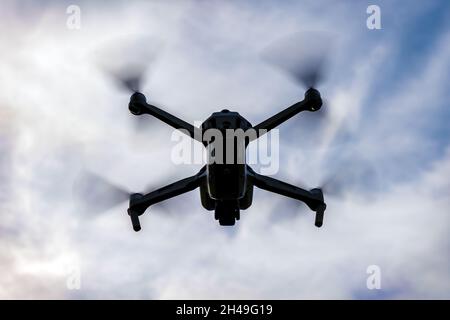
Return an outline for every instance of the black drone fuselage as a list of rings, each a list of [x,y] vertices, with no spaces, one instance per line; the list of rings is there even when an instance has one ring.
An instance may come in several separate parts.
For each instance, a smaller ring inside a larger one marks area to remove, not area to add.
[[[240,219],[240,209],[244,210],[251,206],[253,195],[253,186],[248,180],[249,175],[247,171],[247,165],[245,161],[246,149],[250,139],[237,139],[235,135],[227,135],[233,133],[240,129],[243,133],[252,128],[251,124],[238,113],[225,109],[220,112],[213,113],[201,126],[202,132],[206,132],[209,130],[217,130],[222,140],[218,144],[215,139],[203,139],[203,143],[207,149],[207,154],[206,177],[200,187],[201,198],[203,207],[208,210],[215,210],[215,217],[221,225],[233,225],[235,221]],[[221,150],[221,157],[217,156]],[[230,145],[232,149],[226,149]]]
[[[214,113],[198,128],[152,105],[148,104],[144,95],[137,92],[130,97],[129,110],[135,115],[150,114],[202,143],[207,149],[207,163],[196,175],[186,178],[154,191],[146,195],[134,194],[130,197],[130,206],[128,210],[135,232],[140,230],[139,216],[143,214],[149,206],[195,189],[199,187],[202,206],[207,210],[215,212],[215,218],[222,225],[234,225],[236,220],[240,220],[240,210],[248,209],[251,205],[253,200],[253,186],[302,201],[312,210],[316,212],[315,226],[320,227],[323,221],[323,215],[326,207],[321,189],[305,190],[273,178],[256,173],[246,162],[245,156],[248,144],[298,113],[302,111],[316,111],[320,109],[322,102],[319,91],[311,88],[305,94],[305,99],[295,104],[257,125],[253,126],[243,117],[239,113],[226,110]],[[217,134],[206,137],[206,133],[212,132]]]

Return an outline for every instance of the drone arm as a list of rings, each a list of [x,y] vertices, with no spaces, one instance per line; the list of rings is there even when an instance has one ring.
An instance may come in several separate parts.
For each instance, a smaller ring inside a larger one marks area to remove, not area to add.
[[[201,137],[201,133],[195,131],[200,129],[174,116],[169,113],[164,111],[153,105],[147,104],[144,109],[144,113],[151,115],[160,120],[166,123],[174,128],[179,130],[188,135],[192,138],[202,142]]]
[[[305,190],[281,181],[270,177],[258,174],[249,168],[248,173],[249,171],[250,178],[253,184],[254,185],[259,188],[265,190],[282,195],[304,202],[310,209],[316,212],[316,226],[321,227],[323,220],[323,216],[326,206],[323,199],[323,195],[321,189],[314,189],[310,191]]]
[[[173,115],[153,105],[147,103],[144,95],[138,92],[136,92],[131,96],[129,105],[129,109],[134,115],[138,115],[147,114],[153,116],[176,129],[177,129],[188,135],[192,138],[201,142],[202,142],[202,137],[200,129]]]
[[[146,211],[148,207],[152,205],[196,189],[200,185],[201,181],[205,176],[206,167],[203,167],[196,175],[180,180],[145,195],[137,194],[130,195],[130,204],[128,212],[131,218],[134,230],[139,232],[140,228],[138,216],[142,215]]]
[[[310,88],[305,94],[305,99],[301,101],[296,103],[255,126],[253,127],[256,131],[258,137],[266,133],[286,121],[300,112],[305,111],[316,111],[320,109],[322,105],[322,101],[318,90]]]

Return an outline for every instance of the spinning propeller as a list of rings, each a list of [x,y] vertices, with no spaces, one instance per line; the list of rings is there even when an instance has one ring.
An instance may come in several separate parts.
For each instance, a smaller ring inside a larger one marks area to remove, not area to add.
[[[79,209],[80,210],[88,212],[102,213],[124,203],[129,201],[131,196],[137,194],[124,187],[114,183],[113,183],[100,175],[88,170],[82,170],[74,182],[72,192]],[[160,203],[154,206],[156,206],[167,214],[172,214],[171,206],[166,203]],[[145,188],[146,192],[145,193],[155,190],[162,182],[160,181]]]
[[[153,37],[140,35],[142,36],[128,36],[124,38],[117,38],[106,45],[103,45],[101,50],[96,52],[98,66],[106,75],[112,79],[114,84],[128,95],[133,93],[142,91],[144,84],[155,65],[158,56],[162,48],[161,41]],[[146,127],[145,122],[149,120],[144,117],[129,117],[133,121],[135,130],[141,130]]]
[[[281,69],[287,74],[296,82],[301,85],[306,89],[312,88],[316,88],[325,78],[326,65],[328,61],[328,54],[331,48],[332,35],[320,32],[311,32],[305,33],[303,32],[294,34],[274,42],[266,48],[263,54],[263,58],[271,64]]]

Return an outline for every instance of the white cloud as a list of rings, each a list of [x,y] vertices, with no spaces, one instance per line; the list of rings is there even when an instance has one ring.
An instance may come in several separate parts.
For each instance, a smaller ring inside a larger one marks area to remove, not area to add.
[[[65,9],[52,4],[31,24],[15,19],[10,31],[14,38],[1,40],[0,115],[12,119],[8,125],[1,121],[0,140],[10,158],[0,162],[0,177],[11,177],[11,200],[0,207],[1,255],[0,298],[334,298],[449,298],[448,222],[450,153],[432,157],[430,165],[414,172],[416,178],[399,181],[385,174],[418,164],[413,161],[392,166],[383,162],[408,153],[415,143],[429,143],[421,129],[436,121],[432,114],[421,118],[421,107],[426,100],[439,102],[449,78],[442,70],[448,69],[448,35],[443,34],[433,56],[428,57],[417,78],[400,85],[392,97],[381,99],[371,123],[361,116],[368,110],[362,105],[372,93],[372,85],[385,76],[380,71],[396,47],[396,37],[371,40],[356,8],[343,4],[333,7],[309,1],[291,7],[257,6],[215,3],[199,8],[189,2],[118,5],[82,4],[82,30],[76,32],[65,29]],[[287,219],[277,219],[287,207],[279,205],[280,197],[257,190],[252,206],[233,230],[219,227],[211,214],[200,207],[198,190],[169,202],[170,215],[155,206],[142,219],[143,232],[133,233],[124,204],[102,214],[76,211],[71,195],[73,182],[82,165],[86,165],[116,183],[137,191],[173,173],[179,178],[195,173],[199,168],[177,167],[170,163],[170,128],[148,118],[150,129],[135,135],[126,107],[129,97],[95,66],[94,52],[105,43],[111,43],[127,34],[148,34],[164,40],[164,49],[145,87],[151,99],[162,102],[167,110],[191,121],[205,119],[211,112],[230,106],[255,123],[301,97],[303,93],[286,78],[257,60],[259,51],[273,39],[300,29],[325,29],[346,35],[337,50],[335,65],[323,91],[331,101],[331,112],[317,131],[321,145],[314,148],[303,137],[309,129],[292,128],[282,133],[282,175],[292,182],[299,177],[312,184],[318,183],[323,172],[333,165],[333,156],[345,153],[361,155],[348,165],[356,168],[364,158],[375,164],[379,188],[369,188],[375,181],[348,180],[348,190],[339,197],[329,196],[324,228],[318,230],[313,225],[313,215],[305,209]],[[372,264],[380,265],[382,272],[382,290],[377,293],[366,290],[366,267]],[[81,291],[67,291],[65,267],[78,262],[82,267]],[[358,138],[342,144],[339,135],[343,128]],[[421,125],[409,126],[419,116]],[[294,133],[300,136],[290,140],[287,136]],[[11,19],[2,19],[3,28]]]

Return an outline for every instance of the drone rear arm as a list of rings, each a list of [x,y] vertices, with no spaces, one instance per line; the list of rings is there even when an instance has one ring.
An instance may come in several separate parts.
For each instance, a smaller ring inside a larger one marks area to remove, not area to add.
[[[297,114],[302,111],[316,111],[320,109],[322,105],[322,101],[318,90],[310,88],[305,94],[305,99],[301,101],[296,103],[257,125],[253,127],[256,131],[257,134],[256,137],[259,137],[281,124]]]
[[[183,179],[151,192],[146,195],[136,194],[131,195],[130,200],[130,204],[128,212],[131,218],[134,230],[139,232],[140,226],[138,216],[142,215],[147,209],[151,205],[155,204],[174,197],[193,190],[200,186],[201,180],[205,177],[206,167],[203,167],[196,175]]]
[[[304,202],[310,209],[316,212],[316,220],[315,225],[319,228],[323,222],[323,217],[326,206],[323,199],[323,192],[319,189],[313,189],[310,191],[305,190],[276,179],[266,176],[258,174],[250,168],[248,170],[252,183],[258,188],[272,192]]]
[[[136,92],[131,96],[129,105],[129,109],[134,115],[138,115],[147,114],[153,116],[158,119],[190,136],[192,138],[198,141],[202,142],[201,128],[200,129],[157,107],[153,105],[148,104],[145,97],[142,93]]]

